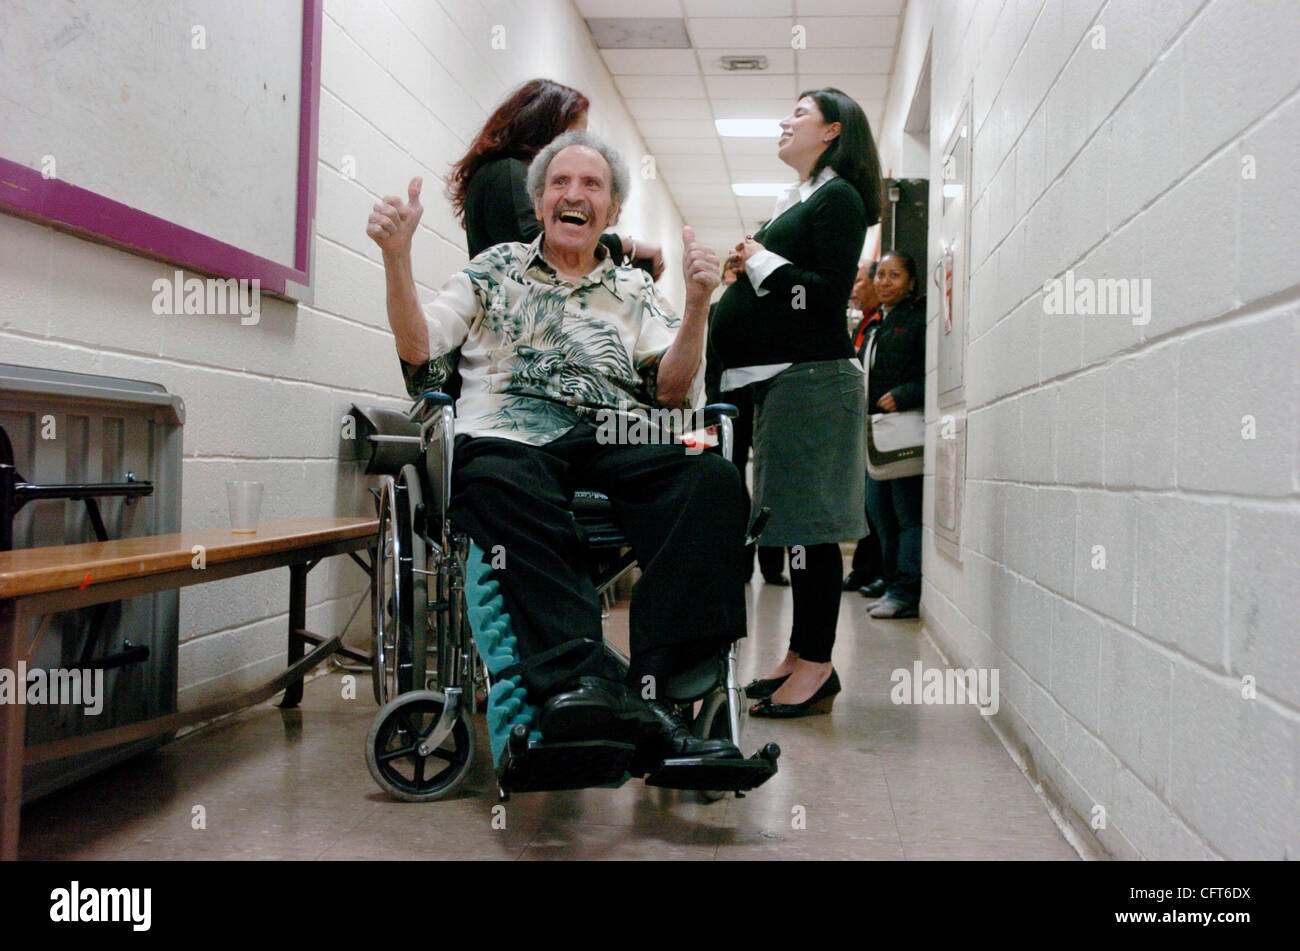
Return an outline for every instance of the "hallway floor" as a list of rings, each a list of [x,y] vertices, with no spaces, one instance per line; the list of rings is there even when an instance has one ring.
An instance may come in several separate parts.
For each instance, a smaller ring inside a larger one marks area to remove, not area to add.
[[[505,807],[505,829],[493,828],[496,793],[481,719],[475,767],[453,800],[424,804],[392,802],[376,786],[364,766],[363,741],[375,710],[367,677],[357,677],[357,700],[345,700],[339,671],[309,682],[301,710],[283,711],[270,704],[254,707],[27,807],[23,812],[21,854],[24,859],[436,859],[1078,859],[1043,805],[974,705],[893,705],[890,672],[921,660],[927,668],[943,663],[920,632],[920,622],[870,620],[858,593],[843,595],[835,662],[845,687],[831,715],[792,721],[750,720],[743,746],[747,754],[772,739],[782,747],[779,775],[744,798],[712,803],[630,781],[621,788],[517,795]],[[750,596],[751,635],[741,653],[742,680],[761,674],[783,654],[790,613],[790,589],[764,585],[756,573]],[[617,610],[609,623],[616,643],[626,618]],[[196,806],[202,806],[206,829],[191,828]]]

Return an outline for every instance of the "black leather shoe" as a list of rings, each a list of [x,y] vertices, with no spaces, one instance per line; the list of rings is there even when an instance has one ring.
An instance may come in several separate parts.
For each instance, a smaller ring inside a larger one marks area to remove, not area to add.
[[[814,714],[831,712],[835,697],[841,692],[842,687],[836,671],[832,668],[830,676],[816,692],[804,702],[795,704],[779,704],[769,698],[761,701],[749,709],[752,716],[775,718],[796,718]]]
[[[637,760],[642,772],[653,772],[664,760],[684,758],[729,759],[742,759],[741,753],[729,739],[698,739],[692,735],[680,712],[674,706],[658,701],[652,701],[645,705],[652,713],[655,726],[644,734],[637,750]]]
[[[787,674],[781,677],[766,679],[756,679],[750,682],[744,689],[747,698],[753,700],[767,699],[791,676]]]
[[[868,598],[879,598],[883,596],[887,587],[883,578],[878,578],[869,584],[862,586],[858,588],[859,593]]]
[[[648,707],[626,685],[594,676],[582,676],[561,692],[553,695],[543,706],[537,725],[545,742],[566,742],[596,740],[636,743],[649,731],[657,727],[658,721]]]
[[[764,575],[764,582],[774,586],[785,587],[790,585],[790,580],[783,574],[779,574],[772,575]]]
[[[867,583],[866,579],[855,571],[851,571],[844,579],[842,584],[843,590],[848,591],[857,590]]]

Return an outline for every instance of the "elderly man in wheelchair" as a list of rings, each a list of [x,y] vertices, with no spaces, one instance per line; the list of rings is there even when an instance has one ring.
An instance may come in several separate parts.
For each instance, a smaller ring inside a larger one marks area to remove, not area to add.
[[[734,642],[745,636],[744,547],[748,515],[736,468],[717,455],[657,438],[662,420],[701,405],[708,302],[721,274],[717,256],[683,229],[686,301],[680,322],[644,271],[614,264],[596,239],[615,222],[630,180],[619,153],[587,132],[570,132],[543,149],[529,168],[528,185],[544,232],[531,244],[501,244],[479,254],[422,310],[412,276],[411,243],[422,212],[419,178],[411,182],[406,202],[393,196],[376,205],[366,231],[383,250],[389,319],[418,424],[423,466],[405,466],[384,491],[385,529],[376,566],[377,692],[387,701],[367,739],[367,759],[380,785],[403,799],[438,799],[461,782],[474,752],[470,714],[477,654],[489,680],[488,721],[500,792],[616,785],[632,774],[658,786],[719,791],[752,789],[775,773],[778,750],[773,743],[746,760],[737,747],[743,705],[735,671]],[[642,571],[629,605],[631,659],[627,665],[603,643],[600,599],[587,564],[591,546],[574,514],[574,494],[602,493],[613,516],[613,540],[630,547]],[[439,691],[426,691],[425,658],[435,654]],[[454,380],[461,388],[454,410],[445,391]]]

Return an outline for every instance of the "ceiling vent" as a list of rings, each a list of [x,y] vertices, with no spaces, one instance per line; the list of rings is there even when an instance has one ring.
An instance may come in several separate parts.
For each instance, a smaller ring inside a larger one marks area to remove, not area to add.
[[[731,71],[756,71],[765,70],[768,65],[767,57],[762,55],[723,55],[720,61],[722,68]]]

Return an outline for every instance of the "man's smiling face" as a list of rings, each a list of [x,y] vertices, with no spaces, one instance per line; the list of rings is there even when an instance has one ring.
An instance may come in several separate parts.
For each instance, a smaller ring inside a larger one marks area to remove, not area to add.
[[[608,164],[600,153],[587,147],[575,145],[563,149],[553,157],[547,169],[545,186],[540,199],[535,202],[535,211],[544,228],[546,248],[553,252],[583,253],[593,254],[600,234],[617,219],[618,207],[611,200],[611,174]]]

